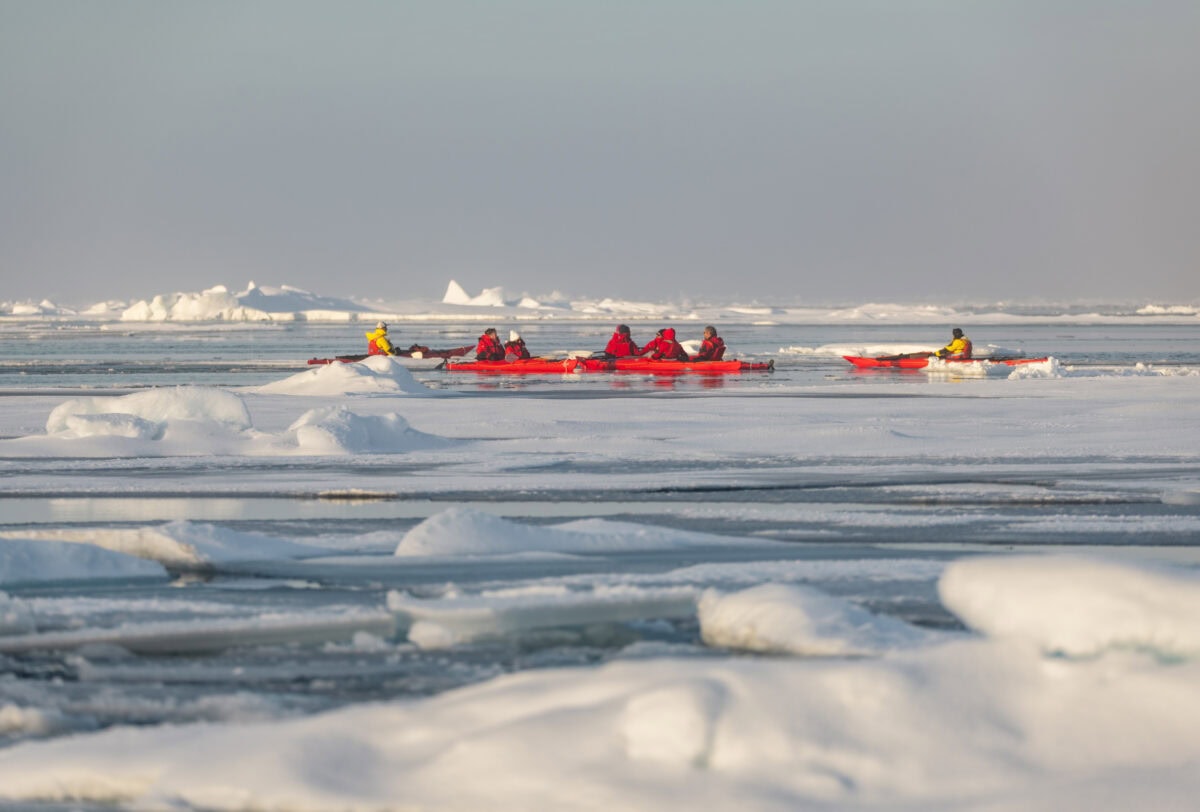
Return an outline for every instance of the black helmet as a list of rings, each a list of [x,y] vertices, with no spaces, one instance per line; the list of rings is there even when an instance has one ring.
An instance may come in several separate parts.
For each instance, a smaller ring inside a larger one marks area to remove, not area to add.
[[[959,328],[953,328],[952,333],[953,337],[957,338],[961,338],[963,335],[963,331]]]

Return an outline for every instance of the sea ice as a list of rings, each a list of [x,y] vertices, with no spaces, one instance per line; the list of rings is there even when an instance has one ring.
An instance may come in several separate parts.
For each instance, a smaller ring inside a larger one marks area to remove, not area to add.
[[[62,542],[15,538],[0,538],[0,586],[10,587],[34,584],[145,579],[149,578],[166,579],[167,574],[162,565],[119,552],[112,551],[93,546]]]

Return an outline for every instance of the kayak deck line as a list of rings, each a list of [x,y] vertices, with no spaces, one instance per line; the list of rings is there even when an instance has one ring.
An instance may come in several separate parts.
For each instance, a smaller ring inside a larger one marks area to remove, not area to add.
[[[847,355],[842,357],[857,368],[877,368],[922,369],[929,365],[931,357],[924,355],[913,357],[895,356],[865,357]],[[1043,363],[1049,360],[1048,356],[1032,358],[1022,357],[996,356],[998,357],[980,357],[967,359],[961,358],[939,359],[942,363],[953,364],[970,364],[983,362],[1013,366],[1034,363]]]
[[[774,370],[774,360],[753,363],[738,360],[722,361],[657,361],[645,359],[612,359],[570,358],[564,359],[533,358],[510,361],[448,361],[443,369],[450,372],[471,372],[489,374],[561,374],[630,372],[635,373],[668,374],[692,373],[701,374],[725,374],[749,371],[761,371],[770,372]]]

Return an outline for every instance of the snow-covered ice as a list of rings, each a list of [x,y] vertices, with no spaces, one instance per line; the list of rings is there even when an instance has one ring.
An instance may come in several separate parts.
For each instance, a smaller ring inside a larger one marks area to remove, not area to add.
[[[160,565],[122,553],[106,550],[92,545],[16,538],[0,538],[0,586],[9,587],[45,583],[123,580],[142,578],[166,578],[166,570]]]
[[[442,302],[335,299],[281,285],[158,294],[137,302],[2,304],[0,312],[0,513],[0,807],[167,809],[423,809],[1056,810],[1191,809],[1200,787],[1200,411],[1194,303],[1046,306],[668,304],[464,288],[451,281]],[[487,324],[512,325],[547,354],[601,347],[618,319],[648,336],[654,324],[719,325],[733,352],[778,359],[775,374],[703,381],[613,375],[477,380],[378,358],[306,369],[303,361],[361,347],[362,324],[382,318],[429,346],[464,346]],[[1050,356],[1045,363],[859,374],[839,356],[929,350],[959,324],[991,355]]]
[[[1192,658],[1164,663],[1148,653],[1122,649],[1072,660],[1051,656],[1026,643],[1041,639],[1038,629],[974,638],[951,635],[879,633],[865,652],[861,617],[850,611],[841,623],[819,622],[837,613],[835,599],[763,588],[736,595],[738,607],[711,608],[728,636],[755,639],[767,614],[777,634],[822,625],[827,643],[817,657],[753,659],[655,657],[613,662],[599,668],[535,671],[497,679],[430,699],[355,706],[298,720],[114,730],[12,747],[0,753],[0,797],[215,809],[426,808],[657,808],[684,803],[700,808],[925,808],[1058,809],[1181,808],[1200,786],[1192,765],[1200,756],[1194,729],[1200,718],[1200,700],[1193,689],[1200,667]],[[1064,634],[1062,642],[1090,642],[1111,619],[1101,616]],[[1054,590],[1026,593],[1027,604],[1052,614],[1061,597]],[[1106,576],[1112,584],[1138,584],[1143,573],[1112,564]],[[1058,574],[1069,579],[1089,573],[1092,562],[1058,560]],[[1010,574],[1039,572],[1039,558],[999,562]],[[1155,598],[1148,594],[1129,608],[1144,608]]]

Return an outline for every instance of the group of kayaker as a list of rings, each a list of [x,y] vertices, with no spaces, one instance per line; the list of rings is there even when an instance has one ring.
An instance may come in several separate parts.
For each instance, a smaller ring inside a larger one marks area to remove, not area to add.
[[[602,355],[607,358],[646,357],[652,360],[699,361],[718,361],[723,359],[726,345],[711,324],[704,328],[702,342],[697,355],[691,356],[676,339],[676,331],[672,328],[659,329],[654,338],[640,348],[632,339],[629,326],[618,324]],[[475,350],[476,361],[496,361],[528,359],[531,355],[523,339],[517,331],[509,331],[509,341],[501,342],[496,328],[487,328],[479,338]],[[972,344],[960,328],[953,328],[951,343],[933,353],[935,357],[946,359],[972,359]],[[386,322],[379,321],[374,331],[367,332],[368,354],[398,355],[402,353],[388,340]],[[427,349],[414,344],[407,352]]]
[[[705,361],[722,360],[725,350],[725,344],[713,326],[705,326],[703,333],[703,339],[699,352],[691,357],[676,339],[676,334],[674,328],[664,328],[657,331],[656,336],[640,348],[632,341],[629,326],[620,323],[616,328],[612,337],[605,348],[604,355],[608,358],[616,358],[644,356],[652,360]]]
[[[617,326],[612,337],[601,355],[609,359],[629,357],[646,357],[652,360],[699,361],[714,361],[723,359],[725,344],[712,325],[705,327],[703,341],[699,352],[691,357],[677,340],[674,328],[665,328],[658,330],[655,337],[640,349],[632,340],[629,327],[623,324]],[[488,328],[478,339],[475,356],[477,361],[494,361],[527,359],[531,357],[523,339],[516,331],[510,331],[508,341],[501,345],[496,328]]]
[[[506,361],[529,359],[531,355],[523,339],[517,331],[510,331],[508,341],[501,343],[496,328],[487,328],[479,338],[476,347],[476,361]]]

